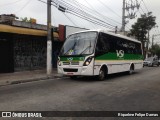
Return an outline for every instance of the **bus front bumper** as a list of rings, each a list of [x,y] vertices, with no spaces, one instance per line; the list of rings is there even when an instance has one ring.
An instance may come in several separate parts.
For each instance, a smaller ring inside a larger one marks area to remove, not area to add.
[[[88,66],[78,67],[67,67],[69,68],[65,67],[58,66],[58,73],[63,75],[70,76],[82,76],[80,75],[85,76],[92,76],[93,74],[93,67]]]

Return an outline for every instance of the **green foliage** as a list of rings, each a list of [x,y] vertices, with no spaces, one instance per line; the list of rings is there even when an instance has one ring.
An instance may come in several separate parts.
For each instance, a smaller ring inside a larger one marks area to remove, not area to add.
[[[149,12],[148,14],[141,15],[141,17],[137,19],[137,22],[134,25],[132,25],[132,29],[130,30],[130,34],[129,35],[134,36],[137,39],[142,42],[142,48],[143,48],[143,52],[146,50],[144,48],[145,48],[145,42],[147,42],[149,39],[148,40],[147,33],[149,33],[149,32],[153,27],[155,27],[156,23],[155,21],[156,20],[156,17],[152,15],[152,12]],[[143,53],[145,55],[145,53]]]
[[[154,55],[158,55],[156,56],[160,57],[160,45],[156,44],[151,47],[153,48],[150,48],[150,52]]]
[[[156,24],[155,19],[156,21],[156,17],[154,16],[152,16],[152,12],[150,12],[147,14],[141,15],[141,18],[138,18],[136,23],[133,25],[132,24],[132,29],[130,31],[132,36],[133,36],[137,37],[135,38],[142,42],[145,42],[147,39],[146,34],[147,36],[148,31],[150,31]]]
[[[31,22],[31,19],[29,19],[26,17],[22,18],[21,17],[21,21],[26,22]]]

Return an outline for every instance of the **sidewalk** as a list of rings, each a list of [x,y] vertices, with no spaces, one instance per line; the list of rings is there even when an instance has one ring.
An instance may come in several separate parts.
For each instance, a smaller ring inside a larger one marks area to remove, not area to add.
[[[47,76],[46,71],[47,70],[41,70],[25,71],[20,72],[8,73],[0,73],[0,86],[10,85],[12,84],[16,84],[28,82],[43,80],[54,78],[61,77],[63,77],[57,73],[57,69],[54,68],[52,72],[52,75],[51,76]]]

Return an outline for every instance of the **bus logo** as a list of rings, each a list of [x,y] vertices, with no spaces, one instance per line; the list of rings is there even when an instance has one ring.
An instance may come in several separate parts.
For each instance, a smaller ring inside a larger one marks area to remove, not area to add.
[[[121,58],[124,57],[124,51],[122,50],[116,50],[117,54],[117,57]]]
[[[82,57],[80,57],[79,60],[82,61],[85,59]]]
[[[66,59],[69,61],[72,61],[74,59],[71,57]]]

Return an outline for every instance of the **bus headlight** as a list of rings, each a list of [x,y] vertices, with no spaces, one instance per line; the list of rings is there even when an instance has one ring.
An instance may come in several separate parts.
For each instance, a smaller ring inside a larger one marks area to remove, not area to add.
[[[87,66],[91,63],[92,59],[92,57],[88,57],[90,58],[87,58],[83,65],[83,66]]]

